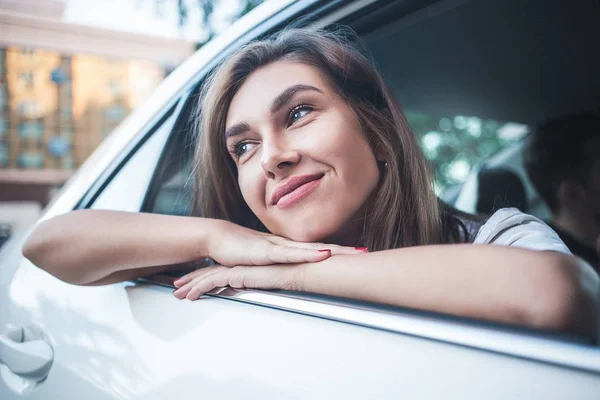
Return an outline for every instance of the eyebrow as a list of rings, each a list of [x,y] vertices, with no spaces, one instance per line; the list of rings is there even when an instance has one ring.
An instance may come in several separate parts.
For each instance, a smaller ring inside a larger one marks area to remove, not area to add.
[[[279,94],[272,102],[269,108],[271,113],[276,113],[298,93],[306,91],[315,91],[322,94],[322,90],[310,85],[298,84],[289,87]],[[249,124],[244,122],[242,123],[236,124],[227,129],[225,133],[225,139],[241,134],[250,129]]]
[[[297,84],[299,85],[294,85],[286,89],[275,98],[272,102],[270,108],[270,113],[275,113],[285,105],[295,95],[300,92],[307,91],[314,91],[318,92],[322,94],[323,92],[319,89],[313,86],[309,85]]]

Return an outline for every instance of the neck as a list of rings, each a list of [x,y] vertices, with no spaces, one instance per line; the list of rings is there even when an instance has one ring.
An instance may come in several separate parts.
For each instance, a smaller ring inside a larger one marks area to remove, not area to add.
[[[590,247],[595,248],[597,239],[600,235],[600,225],[596,220],[595,216],[584,215],[570,210],[562,210],[560,213],[553,215],[553,220],[556,225],[569,233],[581,242]]]
[[[325,243],[329,243],[343,246],[358,247],[362,247],[366,246],[363,235],[364,227],[364,219],[365,211],[363,207],[351,218],[334,234],[325,239]]]

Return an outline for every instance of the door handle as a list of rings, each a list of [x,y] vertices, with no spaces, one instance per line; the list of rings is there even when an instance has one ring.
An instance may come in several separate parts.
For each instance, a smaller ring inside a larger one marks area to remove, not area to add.
[[[20,327],[0,336],[0,363],[4,364],[15,374],[23,378],[39,381],[43,380],[48,374],[54,358],[54,351],[50,344],[42,339],[27,340],[26,333],[23,327]]]

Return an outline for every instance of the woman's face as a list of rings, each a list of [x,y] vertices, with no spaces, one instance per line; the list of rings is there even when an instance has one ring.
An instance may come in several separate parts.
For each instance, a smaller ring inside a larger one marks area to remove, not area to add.
[[[226,141],[229,153],[237,165],[239,186],[246,203],[271,233],[300,241],[323,241],[350,242],[362,232],[363,212],[361,208],[378,184],[379,174],[376,160],[357,119],[346,103],[342,100],[316,68],[303,64],[286,61],[279,61],[258,69],[250,75],[232,99],[226,122]]]

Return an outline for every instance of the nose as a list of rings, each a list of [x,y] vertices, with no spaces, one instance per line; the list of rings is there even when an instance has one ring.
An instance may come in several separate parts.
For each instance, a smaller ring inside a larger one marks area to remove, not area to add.
[[[297,150],[293,149],[281,140],[262,141],[262,150],[261,165],[266,177],[272,179],[286,175],[290,169],[297,165],[301,158],[300,154]]]

